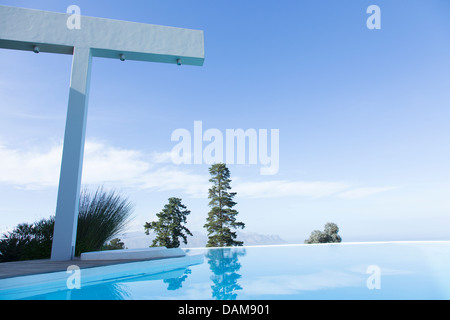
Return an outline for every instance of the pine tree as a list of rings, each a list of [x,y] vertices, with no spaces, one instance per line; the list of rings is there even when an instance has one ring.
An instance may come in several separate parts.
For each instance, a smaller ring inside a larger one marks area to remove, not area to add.
[[[212,208],[208,214],[207,223],[203,226],[207,229],[208,237],[207,247],[240,246],[244,243],[236,240],[236,232],[234,232],[230,229],[244,228],[245,224],[241,222],[236,222],[237,211],[233,208],[236,204],[233,199],[237,192],[228,192],[231,188],[230,183],[231,182],[229,169],[222,163],[212,165],[208,170],[212,177],[209,181],[214,184],[209,190],[209,194],[208,198],[211,199],[208,205]]]
[[[182,224],[186,223],[187,217],[190,213],[182,203],[180,198],[171,197],[173,198],[169,198],[169,203],[165,205],[163,210],[160,213],[156,214],[158,221],[146,222],[144,226],[146,235],[153,229],[156,234],[156,238],[153,240],[152,247],[157,246],[164,246],[168,248],[176,248],[180,246],[180,242],[179,238],[183,239],[184,244],[187,244],[187,236],[184,232],[191,236],[193,234]]]

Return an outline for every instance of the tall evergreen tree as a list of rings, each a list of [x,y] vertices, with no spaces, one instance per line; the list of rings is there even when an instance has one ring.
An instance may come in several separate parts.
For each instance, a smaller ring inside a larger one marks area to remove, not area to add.
[[[192,232],[183,225],[186,223],[187,217],[190,213],[182,203],[180,198],[171,197],[173,198],[169,198],[169,203],[165,205],[163,210],[157,214],[158,221],[146,222],[144,226],[146,235],[148,235],[151,229],[157,234],[151,246],[164,246],[168,248],[175,248],[180,246],[180,242],[179,238],[183,239],[184,244],[187,244],[187,235],[192,236]]]
[[[209,181],[214,184],[209,190],[209,194],[208,198],[211,199],[208,205],[212,208],[208,214],[207,223],[203,226],[207,229],[208,237],[207,247],[240,246],[244,243],[236,240],[236,232],[234,232],[230,229],[244,228],[245,224],[241,222],[236,222],[237,211],[233,208],[236,204],[233,199],[237,192],[228,192],[231,188],[230,184],[231,182],[229,169],[222,163],[212,165],[208,170],[212,177]]]

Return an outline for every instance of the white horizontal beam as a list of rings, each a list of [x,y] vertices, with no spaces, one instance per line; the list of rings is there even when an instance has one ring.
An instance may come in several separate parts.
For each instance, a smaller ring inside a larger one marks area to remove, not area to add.
[[[149,61],[154,62],[177,63],[177,59],[181,59],[182,65],[203,65],[204,57],[204,36],[202,30],[196,30],[132,22],[84,16],[80,16],[80,29],[69,29],[66,24],[70,14],[4,6],[0,6],[0,48],[23,50],[33,51],[34,46],[38,46],[40,52],[46,52],[66,54],[73,54],[73,47],[80,47],[91,48],[92,57],[119,58],[122,53],[127,60]]]

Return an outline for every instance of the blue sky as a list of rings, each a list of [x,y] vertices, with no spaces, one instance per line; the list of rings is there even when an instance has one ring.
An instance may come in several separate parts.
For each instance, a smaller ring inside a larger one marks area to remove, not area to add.
[[[95,58],[93,63],[83,178],[83,183],[93,187],[101,184],[118,189],[135,203],[135,218],[130,229],[143,231],[143,222],[152,220],[171,196],[181,197],[191,211],[187,227],[200,232],[207,216],[208,165],[173,165],[166,155],[176,144],[169,139],[176,128],[185,128],[193,132],[194,121],[201,120],[205,129],[280,129],[280,167],[277,175],[261,176],[259,165],[230,165],[240,219],[247,224],[245,231],[279,235],[290,242],[303,242],[313,229],[321,229],[327,221],[337,222],[343,241],[448,239],[450,220],[450,143],[450,79],[449,4],[446,0],[381,1],[206,1],[14,1],[0,4],[60,12],[65,12],[69,5],[77,4],[83,15],[205,30],[205,63],[203,68]],[[70,76],[71,56],[15,51],[0,49],[0,231],[54,214]],[[366,8],[374,3],[381,8],[381,30],[368,30]]]

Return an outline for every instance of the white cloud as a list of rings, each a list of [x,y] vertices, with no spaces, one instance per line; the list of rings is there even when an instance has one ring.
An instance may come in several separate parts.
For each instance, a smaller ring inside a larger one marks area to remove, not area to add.
[[[0,145],[0,182],[15,185],[24,188],[38,188],[55,186],[58,182],[59,169],[62,150],[60,146],[53,145],[47,150],[43,152],[34,147],[29,150],[21,150],[11,149],[4,146]]]
[[[199,198],[206,198],[209,186],[209,173],[199,174],[193,171],[196,166],[188,169],[184,166],[176,166],[169,161],[172,152],[154,153],[147,155],[140,151],[114,147],[102,141],[86,140],[82,183],[87,184],[117,183],[123,186],[156,191],[163,191],[178,190],[190,197]],[[11,184],[19,188],[34,189],[58,186],[59,178],[60,164],[62,152],[62,144],[54,144],[45,149],[34,147],[27,149],[16,149],[0,144],[0,183]],[[275,180],[258,182],[245,180],[234,177],[233,191],[237,191],[240,197],[257,198],[304,197],[317,198],[335,196],[344,199],[355,199],[394,189],[394,187],[362,188],[354,188],[348,183],[344,182]]]
[[[338,194],[337,197],[345,199],[356,199],[365,197],[379,193],[392,190],[398,188],[396,187],[365,187],[361,188],[357,188],[346,191]]]
[[[35,189],[58,186],[59,176],[62,153],[62,144],[54,144],[46,150],[39,149],[34,147],[29,150],[16,149],[10,148],[0,145],[0,182],[14,185],[18,187],[29,189]],[[139,177],[143,175],[151,168],[151,164],[143,160],[143,156],[139,151],[116,148],[97,141],[86,141],[83,170],[83,183],[96,184],[107,182],[115,182],[138,183]]]
[[[140,151],[123,149],[112,147],[104,143],[95,141],[87,141],[85,147],[85,155],[83,167],[83,183],[96,184],[106,182],[122,182],[126,185],[140,184],[140,178],[148,172],[154,165],[144,160],[145,156]]]
[[[152,155],[152,161],[156,163],[171,163],[172,159],[172,151],[167,151],[169,152],[154,152]]]
[[[83,167],[83,183],[90,184],[119,183],[125,186],[163,191],[170,190],[181,190],[188,195],[194,197],[206,196],[209,186],[207,174],[201,175],[184,170],[173,165],[166,165],[161,168],[154,168],[158,162],[166,162],[166,154],[153,154],[150,158],[140,151],[113,147],[103,142],[86,140]],[[59,179],[60,166],[62,155],[62,144],[50,146],[47,150],[32,148],[28,150],[9,148],[0,144],[0,183],[11,184],[17,187],[29,189],[37,189],[57,186]]]
[[[192,197],[207,197],[207,191],[210,186],[209,181],[208,183],[209,177],[206,175],[201,175],[190,172],[177,169],[173,166],[161,168],[148,173],[142,177],[142,181],[141,188],[150,189],[154,189],[162,191],[171,190],[181,190],[188,195]]]
[[[253,198],[257,198],[261,197],[268,198],[274,198],[292,196],[302,196],[315,198],[320,197],[329,196],[341,191],[348,189],[350,187],[347,183],[337,182],[313,182],[297,181],[275,180],[274,181],[258,182],[244,182],[236,185],[235,190],[242,196]]]

